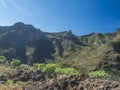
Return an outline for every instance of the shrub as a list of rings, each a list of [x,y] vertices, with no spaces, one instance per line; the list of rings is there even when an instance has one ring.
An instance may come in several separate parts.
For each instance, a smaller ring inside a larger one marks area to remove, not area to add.
[[[55,71],[56,74],[59,75],[65,74],[68,75],[80,75],[80,72],[73,68],[56,68]]]
[[[26,70],[33,70],[33,67],[26,64],[21,64],[20,67],[21,69]]]
[[[59,65],[50,63],[48,64],[40,63],[42,64],[37,63],[32,65],[39,70],[40,70],[46,74],[49,76],[47,77],[52,77],[56,76],[55,69],[61,67]]]
[[[98,70],[100,71],[93,71],[89,73],[88,72],[89,77],[94,78],[98,78],[96,77],[103,78],[107,78],[111,77],[108,73],[102,70]]]
[[[61,67],[59,65],[50,63],[51,64],[46,64],[45,72],[48,72],[55,71],[55,69]]]
[[[32,65],[39,70],[43,71],[44,73],[45,71],[45,67],[47,66],[43,63],[40,64],[38,63]]]
[[[21,61],[16,59],[12,59],[11,63],[10,64],[14,66],[20,66],[21,65]]]
[[[79,71],[75,70],[77,69],[71,68],[61,68],[59,65],[50,63],[48,64],[44,65],[46,64],[33,64],[33,66],[39,70],[43,71],[44,73],[48,75],[48,77],[54,77],[54,76],[66,74],[67,75],[80,75]]]
[[[7,60],[5,56],[0,56],[0,63],[5,63]]]
[[[48,76],[48,77],[52,77],[56,76],[55,70],[56,68],[60,68],[60,66],[56,64],[49,63],[48,65],[47,63],[44,71]]]
[[[11,80],[12,79],[7,79],[6,84],[10,85],[15,84],[15,81]]]

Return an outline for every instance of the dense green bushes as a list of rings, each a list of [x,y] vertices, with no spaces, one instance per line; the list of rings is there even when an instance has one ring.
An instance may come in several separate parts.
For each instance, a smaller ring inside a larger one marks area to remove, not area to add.
[[[58,64],[48,63],[49,64],[40,63],[36,63],[32,65],[34,66],[30,66],[26,64],[22,64],[20,60],[14,59],[11,60],[13,61],[9,61],[11,62],[7,61],[7,60],[4,56],[0,56],[0,58],[1,62],[5,62],[9,62],[6,66],[5,63],[3,65],[1,64],[0,68],[0,72],[4,74],[4,76],[10,71],[15,71],[16,69],[20,69],[29,71],[30,70],[34,71],[35,70],[39,70],[43,72],[46,76],[50,77],[54,77],[60,75],[65,75],[63,74],[68,75],[80,75],[80,72],[74,68],[69,67],[65,68],[61,68]],[[85,75],[90,77],[91,78],[110,78],[111,76],[106,72],[102,70],[98,70],[100,71],[93,71],[85,74]]]
[[[42,71],[50,76],[54,76],[66,74],[67,75],[80,75],[79,71],[75,70],[77,69],[71,68],[61,68],[59,65],[50,63],[48,64],[34,64],[33,66],[38,69]]]
[[[10,63],[11,65],[16,66],[20,66],[21,62],[21,61],[16,59],[12,59],[12,61]]]
[[[97,77],[102,78],[110,78],[111,76],[106,72],[102,70],[98,70],[100,71],[93,71],[89,73],[88,72],[89,77],[94,78],[99,78]]]
[[[59,75],[65,74],[68,75],[80,75],[79,71],[75,70],[77,69],[71,68],[56,68],[55,71],[56,74]]]
[[[0,63],[5,63],[7,60],[5,56],[0,56]]]

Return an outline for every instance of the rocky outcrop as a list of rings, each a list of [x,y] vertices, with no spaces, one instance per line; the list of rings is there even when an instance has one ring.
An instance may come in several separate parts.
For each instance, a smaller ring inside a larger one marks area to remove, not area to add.
[[[44,74],[40,71],[36,71],[30,70],[31,71],[20,70],[16,70],[16,71],[8,73],[8,79],[10,79],[16,81],[21,81],[26,82],[32,80],[32,81],[36,81],[45,80],[45,78]]]
[[[90,78],[83,80],[82,81],[79,77],[71,76],[69,77],[65,75],[61,75],[63,76],[59,76],[57,79],[53,78],[55,79],[50,79],[48,80],[35,82],[30,84],[30,83],[24,86],[23,85],[24,90],[119,90],[120,88],[120,82],[118,81],[107,80],[103,79],[98,79],[100,78],[96,79],[88,79]]]
[[[120,90],[120,82],[118,81],[114,81],[105,79],[95,78],[97,79],[92,79],[88,78],[84,80],[83,81],[80,77],[76,76],[70,76],[62,75],[57,78],[47,79],[40,79],[39,81],[35,81],[31,82],[32,81],[27,82],[27,84],[20,84],[16,86],[17,85],[4,85],[0,84],[0,90]]]

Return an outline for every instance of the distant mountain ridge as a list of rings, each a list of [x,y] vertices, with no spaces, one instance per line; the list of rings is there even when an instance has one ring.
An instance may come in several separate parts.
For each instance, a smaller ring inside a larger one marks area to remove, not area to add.
[[[18,22],[11,26],[0,26],[0,55],[6,56],[10,61],[13,57],[14,58],[18,59],[25,63],[31,63],[46,62],[44,63],[51,62],[58,63],[64,67],[69,66],[74,67],[82,71],[90,70],[94,70],[100,68],[106,69],[106,70],[110,69],[111,71],[115,72],[120,70],[120,29],[117,29],[117,31],[112,33],[106,34],[94,33],[86,35],[80,36],[73,35],[71,30],[69,31],[60,32],[56,33],[52,33],[44,32],[39,29],[37,29],[31,25],[28,25],[21,22]]]

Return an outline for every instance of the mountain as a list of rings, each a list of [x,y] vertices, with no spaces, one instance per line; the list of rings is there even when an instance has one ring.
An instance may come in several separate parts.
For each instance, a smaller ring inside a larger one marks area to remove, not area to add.
[[[40,30],[35,28],[31,25],[25,25],[24,23],[18,22],[20,23],[16,23],[12,26],[2,27],[0,27],[0,55],[4,55],[5,56],[9,59],[16,58],[21,60],[26,63],[27,62],[37,62],[35,61],[40,60],[39,62],[43,62],[41,61],[44,60],[47,56],[47,58],[51,58],[51,57],[50,53],[51,55],[54,51],[54,48],[51,41],[46,37],[45,33]]]
[[[87,35],[79,36],[74,35],[71,30],[62,32],[54,33],[52,33],[44,32],[39,29],[37,29],[31,25],[25,24],[21,22],[18,22],[11,26],[0,26],[0,55],[3,55],[7,57],[7,59],[12,60],[10,59],[15,58],[20,60],[24,63],[30,63],[28,64],[35,63],[43,62],[45,63],[52,62],[60,64],[63,67],[69,67],[67,66],[73,67],[81,71],[82,72],[87,72],[92,70],[103,69],[111,71],[114,73],[119,72],[120,68],[120,29],[117,29],[115,32],[106,34],[96,33],[92,33]]]

